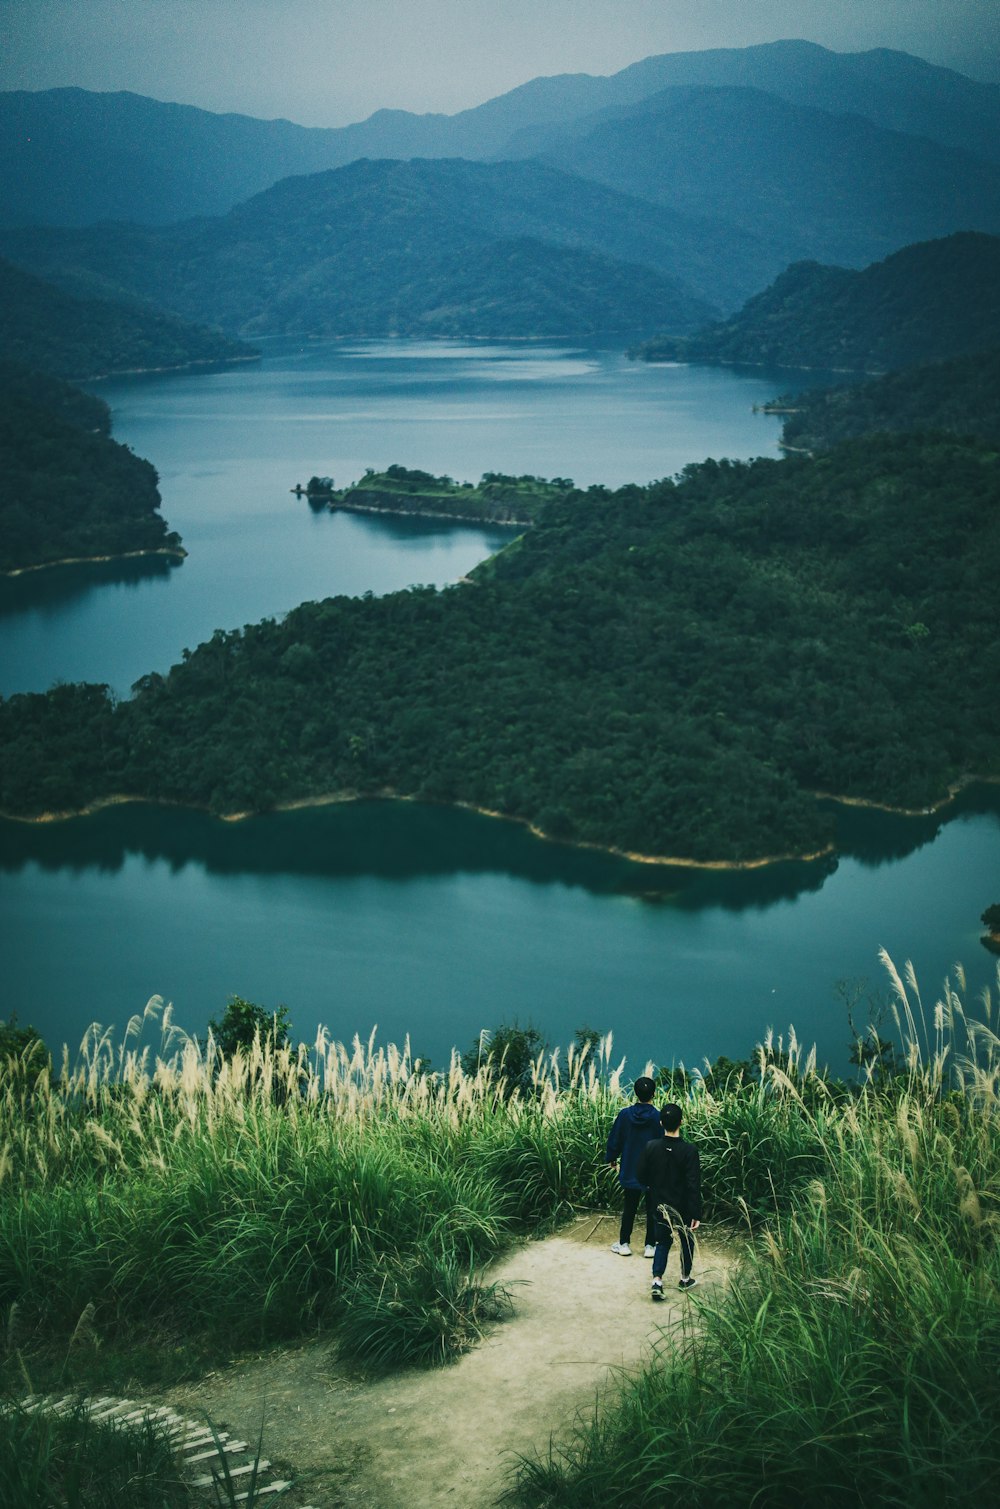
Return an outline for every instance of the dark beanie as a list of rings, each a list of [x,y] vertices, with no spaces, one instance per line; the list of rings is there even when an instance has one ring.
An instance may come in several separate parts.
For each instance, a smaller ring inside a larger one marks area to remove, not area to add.
[[[666,1103],[660,1113],[660,1122],[666,1132],[675,1132],[680,1126],[683,1116],[682,1108],[677,1103]]]
[[[635,1082],[633,1087],[636,1098],[641,1101],[647,1103],[652,1100],[655,1090],[655,1083],[653,1079],[647,1076],[641,1076]]]

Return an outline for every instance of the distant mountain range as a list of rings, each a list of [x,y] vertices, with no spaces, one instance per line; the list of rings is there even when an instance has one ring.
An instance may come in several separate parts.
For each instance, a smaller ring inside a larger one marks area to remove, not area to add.
[[[807,42],[779,42],[760,47],[651,57],[608,78],[571,75],[540,79],[451,117],[382,110],[363,123],[331,131],[222,115],[125,94],[99,95],[76,89],[0,95],[0,246],[11,259],[81,295],[147,300],[177,316],[244,333],[481,335],[688,334],[700,323],[736,310],[792,263],[806,259],[858,268],[910,244],[968,230],[1000,234],[1000,90],[895,51],[837,54]]]
[[[551,148],[550,131],[602,111],[623,110],[668,88],[738,87],[764,91],[792,104],[860,116],[884,130],[904,132],[996,162],[1000,161],[1000,86],[976,82],[903,53],[883,50],[844,55],[801,41],[651,57],[606,78],[572,74],[537,79],[453,117],[382,109],[365,121],[339,129],[304,128],[283,120],[263,121],[240,115],[222,115],[125,93],[97,94],[76,88],[0,94],[0,225],[86,224],[109,218],[164,224],[193,216],[220,214],[286,176],[342,166],[361,157],[464,157],[470,159],[532,156]]]
[[[1000,343],[1000,238],[969,232],[906,248],[860,272],[806,261],[789,267],[770,287],[753,297],[735,317],[712,325],[690,338],[665,338],[649,341],[638,353],[648,360],[711,361],[853,371],[884,372],[966,355]]]
[[[671,88],[631,106],[536,136],[542,161],[689,216],[719,219],[756,237],[771,252],[771,276],[792,261],[811,258],[857,267],[906,245],[968,228],[1000,233],[1000,167],[961,150],[885,128],[855,114],[833,113],[747,87]]]

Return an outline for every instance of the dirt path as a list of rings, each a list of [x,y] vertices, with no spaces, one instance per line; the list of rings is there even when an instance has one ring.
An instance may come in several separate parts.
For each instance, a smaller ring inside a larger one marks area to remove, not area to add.
[[[663,1331],[692,1303],[677,1290],[677,1257],[672,1254],[663,1305],[650,1302],[650,1263],[638,1255],[623,1260],[608,1250],[618,1231],[610,1218],[587,1217],[557,1236],[523,1246],[489,1275],[512,1288],[514,1315],[455,1365],[430,1371],[406,1372],[370,1383],[356,1378],[327,1344],[302,1347],[246,1361],[170,1394],[169,1402],[188,1413],[206,1411],[215,1423],[255,1442],[262,1430],[263,1453],[302,1485],[290,1501],[330,1509],[347,1503],[362,1509],[430,1509],[442,1505],[486,1509],[506,1485],[516,1456],[546,1449],[551,1438],[564,1439],[613,1384],[619,1369],[634,1370],[661,1340]],[[705,1242],[695,1262],[702,1290],[725,1281],[732,1261],[727,1254]]]

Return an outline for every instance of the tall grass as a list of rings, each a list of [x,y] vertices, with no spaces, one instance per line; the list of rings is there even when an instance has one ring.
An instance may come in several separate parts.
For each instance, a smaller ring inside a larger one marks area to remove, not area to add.
[[[228,1509],[273,1503],[284,1497],[291,1484],[270,1482],[262,1475],[268,1464],[262,1459],[260,1438],[253,1460],[241,1471],[233,1471],[218,1432],[209,1423],[208,1432],[219,1454],[209,1474],[211,1484],[199,1483],[182,1453],[183,1448],[154,1416],[111,1418],[96,1412],[82,1397],[74,1404],[64,1402],[51,1409],[44,1401],[10,1402],[0,1408],[0,1503],[7,1509],[188,1509],[197,1505]]]
[[[995,1500],[1000,1486],[1000,1065],[987,996],[978,1022],[966,1018],[959,991],[949,986],[927,1023],[911,971],[904,982],[893,971],[904,1071],[844,1097],[794,1058],[767,1062],[763,1084],[737,1096],[703,1097],[689,1121],[731,1206],[739,1174],[760,1192],[763,1172],[746,1150],[758,1144],[773,1163],[772,1220],[757,1230],[731,1288],[699,1299],[651,1367],[606,1415],[581,1433],[564,1454],[525,1464],[515,1496],[522,1504],[615,1505],[654,1494],[679,1495],[690,1505],[972,1505]]]
[[[195,1502],[194,1495],[182,1481],[179,1466],[168,1440],[149,1420],[128,1426],[91,1420],[82,1406],[63,1414],[30,1411],[22,1407],[9,1406],[0,1411],[0,1502],[11,1509],[50,1509],[57,1505],[67,1509],[180,1509]]]
[[[56,1073],[30,1052],[0,1068],[0,1293],[8,1360],[29,1354],[34,1339],[72,1334],[85,1313],[97,1340],[194,1337],[223,1350],[334,1327],[347,1351],[380,1368],[455,1356],[504,1305],[482,1270],[517,1234],[545,1230],[575,1208],[605,1208],[618,1194],[603,1164],[603,1142],[623,1094],[607,1040],[594,1055],[540,1055],[529,1092],[507,1096],[496,1065],[424,1075],[407,1050],[318,1040],[307,1052],[261,1044],[227,1058],[176,1033],[168,1021],[159,1056],[137,1051],[138,1027],[118,1046],[96,1031]],[[717,1088],[709,1077],[687,1096],[685,1131],[700,1147],[711,1218],[744,1235],[745,1255],[729,1293],[700,1293],[649,1373],[561,1457],[526,1465],[518,1491],[525,1503],[617,1504],[659,1490],[694,1504],[965,1503],[1000,1488],[1000,1047],[992,1028],[993,1000],[966,1016],[961,976],[926,1015],[910,970],[900,977],[888,963],[900,1040],[898,1074],[884,1075],[884,1061],[855,1089],[828,1082],[796,1042],[761,1045],[757,1083]]]
[[[59,1075],[30,1050],[0,1069],[0,1302],[22,1336],[68,1334],[89,1305],[97,1333],[106,1337],[161,1331],[231,1348],[339,1324],[345,1345],[378,1364],[446,1357],[468,1344],[502,1299],[477,1281],[477,1270],[517,1235],[558,1221],[574,1205],[602,1198],[599,1146],[619,1084],[608,1063],[610,1039],[596,1055],[540,1056],[530,1094],[506,1096],[501,1066],[486,1061],[475,1075],[464,1074],[457,1057],[444,1075],[423,1075],[407,1051],[356,1042],[350,1050],[321,1036],[309,1051],[259,1043],[228,1058],[177,1033],[167,1021],[160,1055],[137,1051],[138,1020],[120,1046],[93,1030],[73,1063],[65,1053]]]

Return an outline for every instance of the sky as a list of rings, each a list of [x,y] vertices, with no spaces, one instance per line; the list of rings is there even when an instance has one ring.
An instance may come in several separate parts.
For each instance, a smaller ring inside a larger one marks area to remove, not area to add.
[[[742,46],[788,38],[805,38],[840,52],[893,47],[983,80],[1000,82],[1000,7],[995,0],[0,0],[0,88],[36,90],[71,85],[99,91],[125,90],[217,111],[290,119],[306,125],[336,126],[364,118],[381,107],[455,113],[540,75],[571,72],[610,74],[642,58],[659,53]]]

